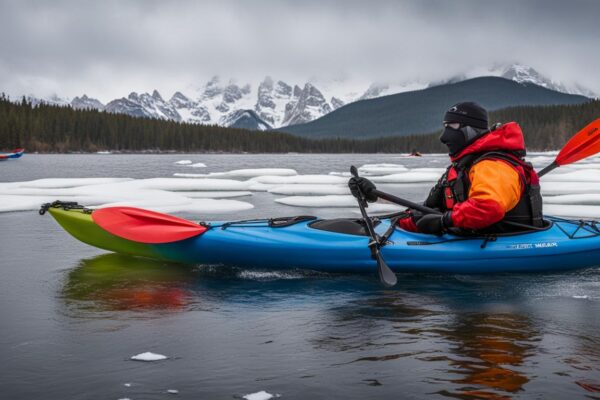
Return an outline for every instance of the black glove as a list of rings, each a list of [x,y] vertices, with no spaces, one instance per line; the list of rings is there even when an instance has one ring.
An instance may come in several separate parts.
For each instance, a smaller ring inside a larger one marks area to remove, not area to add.
[[[407,212],[410,216],[413,222],[416,224],[424,215],[421,211],[416,210],[412,209],[407,209]]]
[[[366,200],[369,202],[374,202],[378,199],[377,195],[372,192],[377,188],[371,181],[365,178],[361,177],[351,177],[348,182],[348,186],[353,196],[360,199],[360,191],[364,195]]]
[[[447,212],[441,215],[437,214],[432,214],[424,215],[416,224],[419,232],[424,233],[431,234],[440,235],[452,226],[451,212]]]
[[[424,203],[425,206],[431,208],[436,208],[441,207],[444,201],[444,187],[438,182],[430,191],[428,196]]]

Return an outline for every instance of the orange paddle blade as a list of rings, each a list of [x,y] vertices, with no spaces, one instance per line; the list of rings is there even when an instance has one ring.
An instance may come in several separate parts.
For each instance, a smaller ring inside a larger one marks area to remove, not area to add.
[[[202,234],[208,229],[206,227],[187,220],[169,215],[132,207],[108,207],[93,211],[92,218],[96,224],[113,235],[133,241],[144,243],[168,243],[182,240]]]
[[[600,152],[600,119],[596,119],[581,130],[571,138],[559,153],[556,158],[555,163],[562,166],[578,161]]]

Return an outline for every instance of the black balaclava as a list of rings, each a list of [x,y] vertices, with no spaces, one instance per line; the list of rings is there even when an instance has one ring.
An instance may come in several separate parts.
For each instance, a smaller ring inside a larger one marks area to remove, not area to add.
[[[453,129],[447,126],[440,137],[440,141],[448,147],[450,156],[454,156],[458,154],[469,144],[488,130],[488,115],[486,110],[478,104],[474,102],[464,102],[453,105],[445,114],[443,123],[460,123],[459,129]]]

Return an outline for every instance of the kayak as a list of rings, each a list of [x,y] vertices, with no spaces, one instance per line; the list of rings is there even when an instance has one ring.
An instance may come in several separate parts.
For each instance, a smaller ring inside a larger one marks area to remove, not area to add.
[[[9,153],[0,153],[0,161],[8,159],[14,159],[19,158],[23,155],[24,151],[24,149],[20,148],[16,149],[13,152]]]
[[[108,225],[101,216],[105,209],[92,210],[77,206],[66,206],[55,203],[42,206],[41,215],[47,210],[65,230],[80,241],[99,248],[119,253],[181,263],[268,269],[306,269],[329,272],[373,273],[378,267],[368,247],[370,238],[361,219],[344,218],[336,219],[322,219],[311,216],[304,216],[258,220],[198,223],[140,209],[125,208],[132,215],[152,214],[150,219],[140,218],[140,225],[132,227],[130,233],[123,231],[126,221],[114,220]],[[447,234],[440,236],[408,232],[397,227],[391,217],[372,218],[378,235],[387,238],[380,251],[389,267],[395,272],[490,273],[517,272],[546,272],[600,266],[600,230],[595,221],[575,221],[547,216],[547,226],[541,230],[509,235],[461,236]],[[197,229],[197,233],[185,233],[180,240],[158,243],[162,231],[166,235],[171,227],[160,221],[161,217],[184,221],[184,231]],[[133,240],[126,238],[130,234],[139,236],[140,228],[146,240]],[[119,234],[109,233],[115,228]]]

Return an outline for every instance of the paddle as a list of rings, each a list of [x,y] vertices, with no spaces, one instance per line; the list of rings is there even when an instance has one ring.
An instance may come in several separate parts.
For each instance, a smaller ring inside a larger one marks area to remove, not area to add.
[[[92,213],[92,218],[96,224],[113,235],[136,242],[157,244],[158,243],[166,243],[178,241],[190,238],[204,233],[208,228],[190,221],[169,215],[142,209],[130,207],[108,207],[95,210]]]
[[[359,188],[359,197],[357,198],[360,210],[369,234],[371,238],[371,240],[368,245],[372,252],[375,259],[376,259],[378,268],[378,274],[381,282],[384,286],[391,287],[397,284],[397,278],[393,271],[387,265],[380,252],[378,239],[373,226],[371,219],[369,218],[365,209],[368,205],[364,195]],[[358,178],[358,172],[355,166],[351,166],[350,171],[355,178]]]
[[[549,165],[542,169],[538,174],[540,177],[560,166],[567,165],[588,157],[597,153],[600,152],[600,119],[596,119],[578,132],[569,140],[561,150],[554,161]]]

